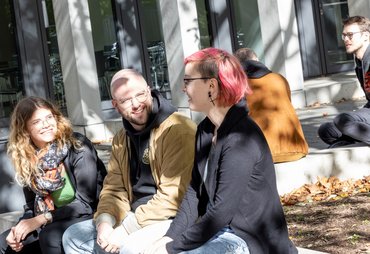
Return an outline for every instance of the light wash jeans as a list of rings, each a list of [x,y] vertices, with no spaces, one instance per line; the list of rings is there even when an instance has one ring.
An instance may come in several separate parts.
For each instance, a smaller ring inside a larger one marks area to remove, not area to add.
[[[250,254],[247,243],[242,239],[233,233],[233,231],[229,228],[225,228],[220,231],[213,237],[203,245],[195,249],[188,251],[181,252],[180,254],[210,254],[208,253],[217,254]]]
[[[87,220],[73,225],[68,228],[63,235],[63,247],[66,254],[75,254],[98,253],[105,253],[96,242],[97,234],[93,220]],[[131,234],[123,239],[120,254],[135,254],[139,253],[152,243],[164,236],[168,229],[172,221],[173,220],[168,220],[160,222],[145,227]]]

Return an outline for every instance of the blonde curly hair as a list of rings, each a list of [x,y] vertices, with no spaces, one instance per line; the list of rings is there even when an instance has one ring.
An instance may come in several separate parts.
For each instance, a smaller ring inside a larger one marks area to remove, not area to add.
[[[38,157],[36,155],[37,151],[35,146],[32,141],[27,128],[27,123],[31,118],[34,112],[38,109],[49,109],[55,118],[57,125],[57,132],[55,138],[58,148],[61,148],[65,145],[72,146],[78,150],[81,146],[80,142],[73,136],[73,130],[70,121],[64,117],[60,110],[54,105],[43,98],[31,96],[23,99],[19,101],[14,110],[11,117],[10,131],[8,147],[7,151],[14,165],[16,173],[15,180],[22,186],[30,186],[31,180],[33,176],[37,175],[38,171],[37,165],[38,161]],[[48,150],[47,146],[44,150]]]

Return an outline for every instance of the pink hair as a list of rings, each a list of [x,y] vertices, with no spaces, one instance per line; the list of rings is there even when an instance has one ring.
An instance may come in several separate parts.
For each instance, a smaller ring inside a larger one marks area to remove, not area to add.
[[[240,63],[236,57],[223,50],[214,48],[205,48],[185,58],[184,63],[185,65],[189,63],[195,63],[195,67],[203,77],[214,77],[218,81],[220,92],[218,98],[217,97],[220,106],[228,106],[233,105],[240,101],[244,97],[252,93],[252,91],[248,84],[247,77]]]

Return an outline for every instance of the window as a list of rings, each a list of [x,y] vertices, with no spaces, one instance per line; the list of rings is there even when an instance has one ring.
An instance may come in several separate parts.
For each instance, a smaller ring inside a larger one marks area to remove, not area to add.
[[[251,0],[247,1],[243,0],[231,0],[232,4],[234,16],[234,23],[236,34],[236,49],[246,47],[250,48],[254,50],[258,56],[260,60],[264,60],[264,52],[262,40],[261,30],[259,16],[258,5],[257,0]]]
[[[4,1],[0,8],[0,31],[1,35],[0,46],[0,118],[9,117],[16,103],[22,98],[23,90],[23,83],[16,39],[16,25],[14,20],[13,1]]]
[[[121,69],[120,52],[119,44],[117,40],[116,32],[111,0],[89,0],[89,7],[91,24],[97,71],[101,101],[111,101],[110,88],[110,81],[114,74]],[[107,105],[111,106],[110,103]]]

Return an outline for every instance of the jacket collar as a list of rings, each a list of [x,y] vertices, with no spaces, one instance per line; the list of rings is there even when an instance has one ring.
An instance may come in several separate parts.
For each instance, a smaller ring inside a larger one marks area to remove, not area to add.
[[[261,78],[262,77],[272,72],[261,62],[252,60],[247,60],[242,63],[242,65],[244,70],[248,78],[253,79]]]
[[[226,135],[240,120],[248,115],[248,111],[246,103],[246,101],[243,97],[243,99],[239,101],[239,102],[232,106],[226,114],[224,119],[219,128],[217,132],[218,139],[222,136]],[[213,123],[208,119],[210,118],[206,118],[204,121],[204,131],[208,133],[213,133],[213,131],[215,127]]]

